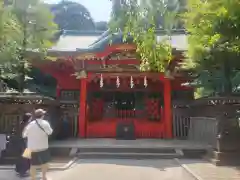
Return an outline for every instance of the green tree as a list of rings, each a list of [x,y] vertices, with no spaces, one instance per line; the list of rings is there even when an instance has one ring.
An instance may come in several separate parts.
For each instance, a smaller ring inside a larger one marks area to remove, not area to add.
[[[185,67],[192,69],[199,75],[196,84],[201,86],[213,93],[220,93],[229,94],[236,90],[239,83],[239,72],[240,66],[239,55],[240,39],[239,41],[240,33],[240,10],[239,12],[240,5],[239,1],[219,0],[211,0],[207,1],[197,0],[188,0],[188,12],[184,15],[186,24],[187,31],[189,32],[188,40],[189,44],[189,48],[187,54],[187,59],[185,63]]]
[[[5,38],[11,40],[12,44],[9,45],[10,51],[2,50],[2,54],[6,54],[5,61],[1,61],[2,69],[3,72],[2,75],[3,78],[16,78],[19,85],[19,89],[18,90],[22,92],[24,88],[25,76],[29,66],[29,62],[27,58],[27,51],[30,50],[30,51],[34,50],[38,52],[43,56],[49,47],[50,48],[52,45],[51,41],[53,36],[57,29],[56,23],[53,23],[53,17],[48,7],[43,3],[39,0],[31,0],[19,1],[16,0],[4,7],[4,14],[7,9],[8,13],[12,15],[9,18],[11,22],[16,22],[17,27],[10,32],[12,33]],[[3,33],[2,36],[5,37],[7,33]]]
[[[171,32],[174,26],[175,20],[178,13],[177,2],[176,0],[175,8],[169,9],[168,6],[169,1],[155,0],[143,1],[139,2],[138,0],[126,0],[119,3],[115,4],[115,11],[113,8],[112,19],[110,22],[110,28],[114,31],[121,29],[124,33],[125,37],[130,35],[133,39],[137,46],[137,52],[141,59],[141,64],[140,69],[143,71],[148,71],[165,72],[167,66],[172,58],[172,48],[170,42],[171,36]],[[162,24],[162,28],[166,35],[164,39],[159,42],[157,38],[156,31],[158,28],[157,19],[160,14],[165,23]]]
[[[122,29],[124,28],[127,21],[127,17],[126,15],[128,8],[127,3],[126,5],[126,0],[110,0],[112,3],[112,7],[111,18],[109,24],[111,29],[113,30],[118,29]]]
[[[94,30],[95,28],[95,26],[93,20],[89,11],[84,6],[80,4],[75,2],[67,1],[64,0],[57,4],[51,5],[51,10],[53,13],[55,17],[54,20],[57,25],[58,23],[59,28],[62,30]]]
[[[175,12],[184,12],[185,10],[186,4],[186,0],[167,0],[163,1],[145,0],[141,0],[140,2],[142,7],[144,6],[151,12],[155,12],[154,16],[156,28],[159,30],[164,29],[165,17],[164,13],[161,11],[156,12],[159,6],[159,3],[165,6],[163,11],[168,10],[166,11]],[[111,26],[124,27],[125,24],[128,18],[126,18],[127,9],[126,8],[129,4],[129,0],[111,0],[112,2],[112,17],[110,21]],[[179,15],[175,17],[175,21],[173,24],[173,29],[182,29],[184,28],[182,19]],[[148,20],[146,17],[145,21],[148,22]]]
[[[95,22],[95,30],[100,31],[104,31],[108,30],[108,23],[105,21],[98,21],[100,22]]]
[[[0,0],[0,47],[0,63],[1,69],[5,66],[7,66],[9,62],[9,59],[14,59],[16,56],[16,50],[20,41],[21,31],[21,26],[18,21],[17,17],[12,13],[11,8],[5,6],[3,0]]]
[[[6,6],[7,1],[0,0],[0,92],[5,91],[7,85],[3,82],[2,77],[7,76],[6,72],[11,73],[12,68],[12,64],[11,60],[16,58],[17,56],[17,51],[18,45],[20,41],[21,29],[21,27],[16,17],[8,6]]]
[[[41,52],[44,52],[53,45],[51,41],[53,36],[56,32],[57,30],[57,26],[54,22],[53,20],[54,16],[53,15],[50,11],[49,7],[40,0],[25,0],[24,3],[20,2],[16,0],[14,4],[10,7],[12,7],[12,12],[14,13],[18,20],[21,25],[22,34],[21,36],[21,40],[22,44],[26,39],[26,47],[32,49],[36,49]]]

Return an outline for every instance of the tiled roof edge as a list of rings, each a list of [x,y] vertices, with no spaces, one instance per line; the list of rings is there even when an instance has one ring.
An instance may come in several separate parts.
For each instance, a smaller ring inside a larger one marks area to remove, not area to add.
[[[64,30],[62,34],[62,36],[99,36],[103,34],[105,32],[103,31],[82,31],[68,30]]]
[[[62,36],[98,36],[102,35],[102,34],[107,31],[84,31],[68,30],[63,30]],[[175,29],[177,30],[172,30],[171,34],[174,35],[178,35],[187,34],[185,29]],[[163,35],[167,34],[165,30],[157,30],[156,33],[158,35]]]

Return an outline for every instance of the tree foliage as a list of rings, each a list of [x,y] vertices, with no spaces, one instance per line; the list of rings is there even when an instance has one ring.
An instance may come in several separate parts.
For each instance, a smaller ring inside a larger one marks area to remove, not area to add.
[[[107,31],[108,29],[108,23],[105,21],[98,21],[100,22],[95,22],[95,30],[100,31]]]
[[[175,21],[178,11],[178,1],[171,1],[172,4],[175,3],[171,10],[169,6],[170,1],[154,0],[143,1],[139,2],[138,0],[126,0],[122,1],[115,1],[115,4],[113,4],[113,9],[112,18],[110,22],[110,28],[114,31],[122,30],[126,38],[129,34],[133,39],[137,46],[137,52],[141,58],[141,70],[146,71],[150,71],[165,72],[167,66],[169,62],[172,58],[172,48],[170,42],[171,36],[171,32],[174,26]],[[159,28],[158,22],[160,16],[164,22],[161,26],[166,35],[160,43],[155,31]]]
[[[188,40],[189,44],[189,48],[187,54],[188,58],[185,64],[186,67],[194,69],[199,75],[198,84],[213,92],[224,93],[230,93],[237,89],[238,84],[233,84],[240,81],[238,81],[240,65],[239,61],[240,33],[240,1],[231,0],[233,1],[227,0],[188,0],[188,12],[184,15],[186,24],[187,31],[189,32]]]
[[[156,28],[159,30],[164,30],[165,28],[165,21],[167,24],[164,13],[155,11],[158,9],[159,5],[164,5],[165,10],[172,12],[184,12],[186,8],[186,0],[164,0],[158,1],[160,0],[155,1],[151,0],[143,0],[139,1],[143,9],[145,5],[149,12],[150,11],[155,12],[154,16]],[[125,24],[128,18],[126,18],[126,14],[128,10],[124,8],[129,4],[129,1],[123,0],[111,0],[113,5],[112,6],[112,17],[110,20],[110,24],[113,26],[118,26],[119,28],[124,27]],[[184,24],[182,19],[180,16],[176,16],[173,24],[173,29],[182,29],[184,28]],[[145,19],[146,23],[149,19]]]
[[[27,59],[27,50],[35,50],[43,54],[47,51],[46,50],[52,46],[52,38],[57,29],[57,27],[53,21],[53,17],[49,9],[42,1],[38,0],[29,0],[21,1],[13,0],[15,1],[8,2],[8,5],[1,3],[1,19],[2,21],[0,29],[0,35],[1,41],[0,50],[0,54],[1,78],[13,78],[17,77],[19,81],[24,81],[25,75],[29,65],[29,61]]]
[[[13,11],[16,15],[22,27],[22,33],[23,33],[22,37],[24,40],[24,31],[26,31],[27,39],[27,48],[36,49],[38,49],[38,51],[45,51],[53,45],[51,40],[52,40],[53,35],[56,33],[57,29],[57,25],[53,22],[54,17],[49,8],[49,7],[40,0],[25,0],[25,5],[19,5],[16,3],[13,7]]]
[[[4,7],[4,3],[3,0],[1,0],[0,3],[0,49],[0,65],[2,65],[8,60],[14,58],[15,53],[17,48],[20,41],[21,31],[21,26],[18,21],[17,17],[13,14],[10,8],[6,7]]]
[[[58,23],[59,28],[62,30],[94,30],[95,28],[94,22],[89,11],[82,5],[78,3],[69,1],[61,1],[61,2],[57,4],[51,5],[51,10],[53,13],[55,17],[54,20],[57,25]]]
[[[51,40],[53,36],[57,29],[57,26],[53,22],[53,17],[46,5],[42,3],[41,4],[40,0],[29,0],[22,4],[18,4],[16,0],[9,5],[5,6],[1,5],[1,19],[2,21],[0,29],[1,45],[2,50],[1,53],[3,55],[0,62],[5,64],[9,62],[12,64],[12,60],[18,63],[20,50],[24,48],[27,49],[37,50],[40,52],[45,52],[48,48],[52,46]],[[24,46],[24,41],[27,43]]]

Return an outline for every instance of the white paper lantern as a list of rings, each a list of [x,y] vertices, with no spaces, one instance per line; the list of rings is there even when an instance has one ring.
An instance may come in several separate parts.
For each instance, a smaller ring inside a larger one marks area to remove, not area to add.
[[[120,80],[118,76],[117,75],[116,84],[117,88],[121,87],[120,86]]]
[[[144,84],[145,88],[148,86],[147,81],[147,77],[145,75],[144,80]]]
[[[130,83],[130,87],[133,88],[134,88],[134,81],[132,76],[131,75]]]
[[[101,73],[100,78],[100,87],[102,88],[104,84],[103,81],[103,77]]]

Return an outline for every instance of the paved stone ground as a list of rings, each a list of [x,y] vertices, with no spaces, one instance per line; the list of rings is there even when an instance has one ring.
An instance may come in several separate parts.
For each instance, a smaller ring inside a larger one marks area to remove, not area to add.
[[[63,180],[71,178],[71,180],[79,180],[81,176],[81,180],[96,180],[100,179],[109,180],[123,180],[127,179],[136,180],[159,180],[161,177],[161,180],[194,180],[194,178],[190,175],[181,167],[173,160],[80,160],[77,165],[66,171],[57,173],[55,172],[51,174],[51,179]]]
[[[97,180],[101,179],[108,180],[124,180],[128,179],[135,180],[197,180],[240,180],[240,173],[239,169],[231,167],[217,167],[205,161],[201,160],[137,160],[79,160],[74,166],[69,169],[65,171],[55,171],[49,172],[49,176],[51,180],[69,180],[67,179],[76,180]],[[0,171],[0,180],[21,180],[16,177],[15,173],[11,171]],[[193,173],[196,177],[192,176]],[[24,179],[29,180],[29,178]]]
[[[160,180],[158,179],[165,180],[196,180],[192,176],[185,171],[176,161],[172,160],[79,160],[78,163],[68,170],[64,171],[53,172],[49,172],[49,177],[53,180],[69,180],[67,179],[76,180],[97,180],[101,179],[108,180],[127,180],[125,179],[134,180]],[[1,172],[0,170],[0,180],[19,180],[13,172],[9,171]]]
[[[217,167],[210,163],[203,160],[187,160],[183,159],[181,160],[177,160],[188,170],[196,176],[194,177],[198,177],[199,180],[240,180],[240,167],[227,167],[221,166],[223,167]]]
[[[0,170],[0,180],[30,180],[30,178],[22,178],[18,177],[14,171],[10,170]],[[40,175],[39,174],[38,179],[39,180],[41,179]]]

